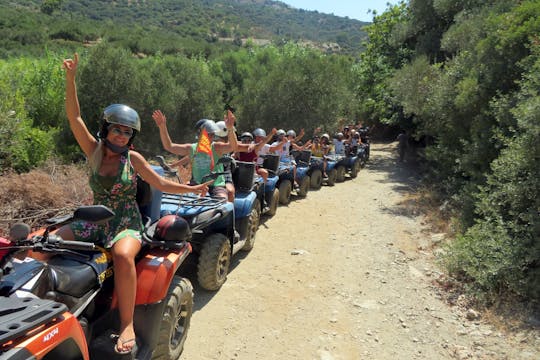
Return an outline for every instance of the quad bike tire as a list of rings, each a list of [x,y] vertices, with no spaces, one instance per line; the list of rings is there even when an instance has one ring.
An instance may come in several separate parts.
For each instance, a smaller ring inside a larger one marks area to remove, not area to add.
[[[340,165],[340,166],[337,167],[336,174],[336,182],[341,182],[345,181],[345,178],[346,170],[345,166]]]
[[[322,171],[320,170],[315,170],[311,173],[310,180],[310,185],[311,189],[317,190],[321,188],[323,180],[322,175]]]
[[[199,284],[206,290],[218,290],[226,280],[231,261],[231,247],[229,243],[229,239],[223,234],[219,233],[215,233],[208,236],[202,246],[199,257],[197,275]]]
[[[350,172],[350,177],[352,178],[356,178],[361,168],[360,160],[358,158],[353,164],[353,165]]]
[[[337,176],[337,171],[334,167],[334,169],[330,170],[327,175],[328,175],[327,184],[327,185],[332,186],[334,186],[336,182]]]
[[[259,201],[256,199],[253,205],[249,216],[247,234],[245,243],[241,250],[246,252],[251,250],[254,246],[255,242],[256,234],[259,225],[260,219],[261,210]]]
[[[292,185],[290,181],[289,180],[285,180],[280,183],[279,188],[279,200],[280,204],[285,205],[289,204],[292,189]]]
[[[306,176],[302,178],[300,182],[298,192],[297,190],[297,195],[303,198],[306,197],[310,187],[311,181],[309,176]]]
[[[264,215],[273,216],[277,213],[277,210],[279,203],[280,196],[279,189],[275,188],[273,192],[270,200],[269,201],[269,206],[270,210]]]
[[[193,287],[189,280],[178,276],[174,276],[170,285],[165,302],[165,306],[162,318],[160,319],[161,323],[158,339],[158,343],[154,351],[152,358],[158,360],[178,359],[183,351],[189,328],[193,309]]]

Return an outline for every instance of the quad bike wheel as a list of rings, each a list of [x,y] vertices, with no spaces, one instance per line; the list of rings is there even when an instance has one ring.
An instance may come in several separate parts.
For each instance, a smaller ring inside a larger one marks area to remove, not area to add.
[[[309,176],[304,176],[300,181],[299,188],[297,194],[298,196],[302,197],[306,197],[309,190],[311,181]]]
[[[267,200],[270,210],[265,214],[269,216],[273,216],[276,214],[280,198],[279,189],[275,188],[273,192],[271,197],[268,202],[268,200]]]
[[[244,251],[249,251],[253,248],[255,241],[256,233],[258,229],[260,217],[260,205],[258,200],[255,200],[250,213],[249,218],[246,240],[244,245],[241,250]]]
[[[330,186],[334,186],[337,178],[337,171],[334,167],[334,169],[330,170],[327,175],[328,175],[327,184],[328,185]]]
[[[311,174],[310,179],[310,183],[311,189],[317,190],[321,188],[323,180],[322,177],[322,171],[320,170],[314,170]]]
[[[279,188],[279,200],[280,204],[285,205],[289,204],[292,189],[292,185],[290,181],[288,180],[284,180],[280,183]]]
[[[337,167],[336,180],[338,182],[343,182],[345,179],[346,168],[343,166],[341,165]]]
[[[217,290],[222,286],[226,279],[230,265],[231,259],[231,249],[228,238],[223,234],[219,233],[215,233],[208,236],[203,245],[199,257],[198,268],[198,272],[197,272],[199,284],[204,288],[208,290]]]
[[[361,167],[359,158],[353,164],[350,174],[351,178],[356,178]]]
[[[190,322],[193,310],[193,289],[189,280],[178,276],[174,276],[170,285],[165,303],[164,313],[161,320],[161,326],[159,332],[158,343],[154,351],[153,359],[163,360],[174,359],[178,359],[183,351],[184,345],[190,325]]]

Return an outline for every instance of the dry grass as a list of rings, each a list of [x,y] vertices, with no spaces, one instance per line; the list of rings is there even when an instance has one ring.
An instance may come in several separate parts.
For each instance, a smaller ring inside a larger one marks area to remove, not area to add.
[[[446,204],[440,199],[434,191],[427,188],[421,188],[407,195],[399,204],[410,213],[416,215],[420,214],[424,216],[424,225],[428,226],[430,232],[437,233],[445,233],[452,236],[453,231],[452,220],[450,212],[447,208]]]
[[[0,177],[0,236],[6,236],[11,225],[16,222],[25,222],[33,228],[37,228],[43,225],[44,221],[48,218],[73,211],[78,206],[92,203],[92,196],[88,184],[88,177],[86,167],[79,165],[60,165],[50,162],[46,166],[24,174],[7,173]]]

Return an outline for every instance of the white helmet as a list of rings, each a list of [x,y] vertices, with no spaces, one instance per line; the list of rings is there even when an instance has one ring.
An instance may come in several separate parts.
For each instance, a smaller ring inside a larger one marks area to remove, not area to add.
[[[221,137],[227,137],[228,135],[228,130],[224,121],[220,121],[216,122],[218,129],[215,133],[216,136]]]

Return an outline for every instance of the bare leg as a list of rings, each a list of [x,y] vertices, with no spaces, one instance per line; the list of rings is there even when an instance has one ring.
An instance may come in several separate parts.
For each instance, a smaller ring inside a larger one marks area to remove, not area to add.
[[[257,168],[257,174],[263,178],[264,183],[266,183],[268,179],[268,172],[267,170],[263,168],[259,168],[258,170]]]
[[[133,322],[137,283],[135,263],[135,257],[141,248],[140,242],[136,239],[128,236],[121,239],[113,245],[112,250],[114,270],[115,290],[118,300],[118,304],[120,319],[120,327],[119,338],[117,344],[118,351],[128,351],[132,349],[135,344],[135,340],[127,341],[135,338],[135,334]]]
[[[225,185],[225,187],[227,191],[227,198],[229,202],[234,202],[235,194],[235,188],[233,183],[227,182]]]

